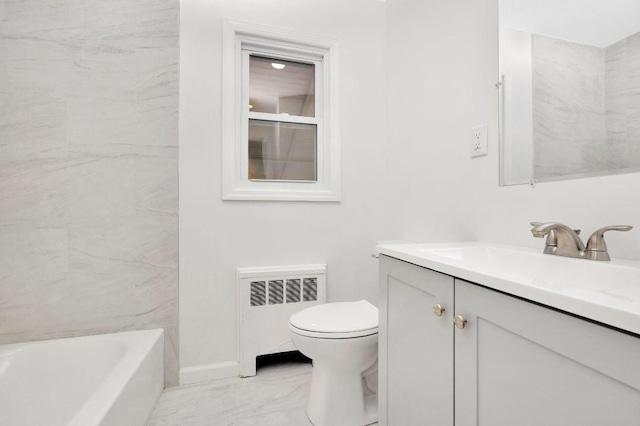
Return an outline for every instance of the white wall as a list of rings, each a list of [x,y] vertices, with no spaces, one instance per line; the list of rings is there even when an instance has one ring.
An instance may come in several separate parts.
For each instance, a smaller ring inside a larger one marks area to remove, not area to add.
[[[528,221],[560,221],[589,232],[606,224],[631,224],[639,227],[628,233],[609,233],[608,240],[612,256],[640,259],[640,197],[640,174],[612,176],[538,184],[534,189],[527,186],[498,187],[498,101],[497,0],[466,2],[459,0],[389,0],[387,4],[368,0],[312,0],[232,1],[191,0],[181,2],[180,192],[180,314],[181,368],[236,361],[236,296],[234,271],[236,267],[327,262],[329,266],[329,298],[333,301],[365,297],[376,302],[376,263],[369,256],[374,240],[399,237],[420,241],[483,240],[541,248],[545,242],[531,237]],[[221,202],[221,28],[222,18],[259,23],[305,32],[337,37],[341,40],[342,203]],[[469,153],[471,127],[489,123],[489,156],[471,160]]]
[[[498,187],[498,93],[494,86],[498,76],[497,23],[497,0],[479,0],[471,2],[456,0],[389,0],[387,11],[388,33],[388,123],[390,167],[389,173],[395,190],[396,221],[401,224],[403,238],[427,241],[481,240],[542,248],[545,241],[531,237],[529,221],[559,221],[583,230],[587,237],[595,228],[609,224],[629,224],[638,227],[627,233],[609,233],[606,238],[613,257],[640,259],[640,173],[538,184],[535,188],[524,186]],[[482,123],[489,123],[489,155],[472,160],[469,155],[469,136],[471,128]]]
[[[269,1],[229,0],[188,0],[181,3],[180,163],[180,316],[181,368],[236,361],[236,267],[314,263],[328,263],[328,296],[330,301],[351,300],[365,297],[376,303],[377,287],[377,262],[369,257],[375,240],[397,236],[391,231],[395,226],[387,214],[385,142],[385,4],[369,0],[273,0]],[[273,26],[300,32],[337,37],[341,45],[341,113],[342,203],[330,203],[221,201],[221,39],[223,18]]]

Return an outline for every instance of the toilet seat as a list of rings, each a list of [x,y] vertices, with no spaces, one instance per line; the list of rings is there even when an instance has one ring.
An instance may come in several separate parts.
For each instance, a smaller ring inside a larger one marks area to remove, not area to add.
[[[289,327],[290,331],[302,336],[323,339],[346,339],[364,337],[378,333],[378,329],[377,327],[373,329],[354,332],[330,333],[317,332],[313,332],[306,330],[300,329],[290,324]]]
[[[354,302],[340,302],[318,305],[304,310],[292,315],[288,326],[292,332],[304,336],[327,339],[339,339],[363,337],[378,333],[378,309],[366,300]]]

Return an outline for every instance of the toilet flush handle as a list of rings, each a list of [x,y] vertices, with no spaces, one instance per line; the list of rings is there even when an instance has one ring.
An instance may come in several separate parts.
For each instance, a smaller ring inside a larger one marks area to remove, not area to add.
[[[433,305],[433,310],[435,315],[439,317],[442,316],[445,311],[445,308],[441,305],[437,303]]]

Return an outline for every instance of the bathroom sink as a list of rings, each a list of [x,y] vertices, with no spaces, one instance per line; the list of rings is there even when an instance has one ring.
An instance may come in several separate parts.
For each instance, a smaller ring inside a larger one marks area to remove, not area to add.
[[[479,242],[423,244],[393,244],[377,246],[380,253],[507,293],[592,319],[640,334],[640,262],[614,259],[610,263],[542,254],[543,247],[535,249]]]
[[[539,250],[533,251],[519,248],[499,247],[487,245],[463,246],[445,248],[421,248],[417,250],[432,256],[467,265],[467,267],[490,274],[511,277],[518,280],[556,288],[567,288],[572,287],[580,289],[599,291],[606,291],[637,286],[640,282],[640,268],[632,268],[618,264],[567,258],[542,254]]]

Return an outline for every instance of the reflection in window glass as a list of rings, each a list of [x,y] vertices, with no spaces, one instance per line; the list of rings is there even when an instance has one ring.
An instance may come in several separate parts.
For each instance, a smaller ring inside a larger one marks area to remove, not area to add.
[[[249,97],[250,111],[277,114],[287,114],[296,116],[315,117],[315,65],[269,58],[251,55],[249,69]]]
[[[317,132],[317,125],[295,123],[275,122],[259,120],[249,120],[249,180],[279,180],[302,181],[317,181],[317,160],[316,156]]]

